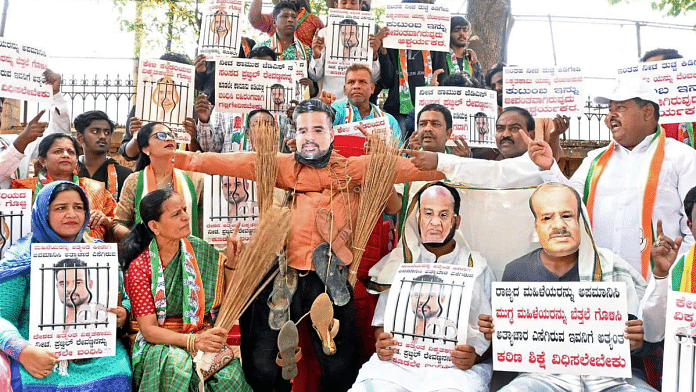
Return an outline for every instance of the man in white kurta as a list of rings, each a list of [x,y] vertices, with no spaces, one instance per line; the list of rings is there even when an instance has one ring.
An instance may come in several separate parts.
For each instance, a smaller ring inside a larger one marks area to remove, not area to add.
[[[451,357],[455,368],[412,368],[399,365],[391,361],[393,352],[386,346],[380,344],[380,340],[387,341],[390,335],[382,333],[389,289],[381,291],[372,325],[378,328],[377,351],[361,369],[352,391],[417,391],[421,392],[436,391],[488,391],[492,370],[491,365],[480,362],[480,356],[488,349],[489,344],[477,328],[477,312],[491,308],[490,303],[491,282],[496,278],[480,254],[471,251],[456,230],[461,218],[453,212],[459,210],[459,197],[457,191],[440,183],[436,183],[421,194],[418,214],[412,212],[406,225],[404,238],[397,248],[371,269],[370,274],[378,284],[390,283],[400,264],[411,260],[416,263],[443,263],[470,266],[474,268],[474,276],[466,342],[457,346]],[[404,256],[404,247],[412,258]],[[433,207],[437,202],[443,208],[439,209]],[[432,199],[439,200],[431,204]]]

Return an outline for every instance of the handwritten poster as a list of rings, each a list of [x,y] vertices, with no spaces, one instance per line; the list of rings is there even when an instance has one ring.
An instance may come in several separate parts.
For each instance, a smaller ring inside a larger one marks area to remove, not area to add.
[[[696,121],[696,59],[676,59],[656,62],[648,62],[617,69],[617,79],[641,78],[657,93],[660,110],[660,123],[675,123]]]
[[[692,392],[696,386],[696,382],[694,370],[696,365],[695,357],[696,349],[696,294],[683,292],[670,291],[668,295],[666,317],[663,364],[662,391],[667,392]]]
[[[43,72],[48,68],[47,64],[48,58],[46,53],[43,49],[0,37],[0,97],[22,100],[45,102],[49,102],[53,94],[51,86],[43,83]]]
[[[625,323],[628,319],[625,282],[602,282],[598,283],[580,282],[551,283],[521,282],[494,282],[492,289],[492,305],[494,330],[493,339],[493,370],[538,373],[586,375],[631,378],[630,342],[624,337]]]
[[[564,67],[533,68],[521,67],[505,67],[503,75],[504,80],[503,97],[503,107],[516,106],[521,107],[529,111],[534,118],[555,118],[557,114],[569,116],[581,116],[585,103],[584,86],[582,69],[578,66]]]
[[[241,33],[240,24],[246,17],[243,11],[244,4],[242,0],[210,0],[206,2],[206,10],[202,18],[201,31],[199,37],[198,54],[205,54],[208,60],[213,60],[218,56],[226,56],[237,57],[241,41]]]
[[[373,33],[375,28],[375,15],[371,12],[338,9],[332,8],[329,11],[325,41],[326,54],[325,61],[325,75],[344,77],[347,67],[353,64],[363,64],[371,67],[373,51],[369,43],[369,35]]]
[[[451,139],[460,136],[464,137],[469,146],[480,147],[488,147],[495,146],[495,128],[497,111],[496,92],[491,90],[461,87],[416,87],[416,99],[415,112],[419,113],[422,108],[429,104],[435,103],[443,105],[451,111],[453,119],[453,130]],[[450,140],[449,144],[454,144]]]
[[[247,113],[255,109],[266,109],[275,115],[285,114],[290,102],[295,96],[298,61],[273,61],[242,59],[227,59],[218,59],[216,66],[216,88],[215,111],[223,112]]]
[[[384,323],[384,331],[394,335],[397,351],[392,359],[395,363],[409,367],[426,367],[449,368],[454,367],[450,359],[450,353],[458,343],[466,342],[472,289],[474,276],[473,269],[463,266],[436,263],[434,264],[403,264],[399,269],[392,283],[387,302]]]
[[[190,135],[182,128],[185,117],[193,117],[194,86],[195,68],[191,65],[159,60],[141,60],[139,67],[135,116],[146,122],[160,122],[168,126],[176,134],[178,143],[190,143]]]
[[[50,349],[62,359],[70,360],[114,355],[116,342],[116,314],[107,312],[107,308],[116,308],[118,297],[118,267],[117,244],[97,243],[80,243],[50,244],[32,244],[31,253],[31,301],[29,335],[29,342],[35,346]]]
[[[387,48],[440,51],[449,52],[450,40],[450,22],[451,16],[448,8],[437,5],[417,3],[387,4],[385,15],[386,25],[389,29],[389,33],[383,41],[383,46]]]
[[[0,191],[0,257],[14,243],[32,230],[31,225],[32,191],[27,189],[4,189]]]

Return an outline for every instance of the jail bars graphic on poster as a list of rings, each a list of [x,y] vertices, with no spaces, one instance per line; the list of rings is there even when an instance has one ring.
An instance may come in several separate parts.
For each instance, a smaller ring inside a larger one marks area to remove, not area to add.
[[[31,219],[32,195],[31,190],[26,189],[8,190],[0,190],[0,256],[18,240],[31,231]]]
[[[360,11],[337,9],[331,8],[329,12],[327,26],[325,30],[325,75],[336,76],[344,76],[348,67],[353,64],[363,64],[371,68],[373,55],[372,48],[369,43],[369,35],[374,32],[375,18],[373,13]]]
[[[578,66],[558,66],[556,67],[505,67],[503,74],[504,81],[503,96],[503,107],[517,106],[528,110],[534,118],[554,118],[558,115],[575,116],[581,116],[585,102],[583,69]]]
[[[445,264],[416,263],[401,265],[395,276],[390,289],[385,312],[384,327],[385,332],[392,333],[396,342],[396,351],[392,361],[405,367],[428,367],[449,368],[454,366],[450,359],[450,353],[457,344],[465,344],[467,336],[468,322],[474,275],[473,269],[469,267]]]
[[[684,292],[670,291],[668,294],[664,346],[662,385],[662,392],[691,392],[695,390],[696,386],[695,372],[696,362],[696,294]]]
[[[116,342],[116,314],[107,312],[107,308],[115,308],[118,304],[119,278],[118,269],[117,244],[97,243],[47,243],[31,245],[31,269],[29,342],[38,347],[46,348],[56,353],[60,359],[70,360],[114,355]]]
[[[190,136],[184,129],[183,124],[185,117],[193,117],[194,84],[195,68],[191,65],[159,60],[141,60],[139,66],[135,116],[146,122],[160,122],[166,125],[175,133],[178,143],[190,143]]]
[[[447,145],[454,145],[453,138],[463,137],[470,147],[495,147],[495,129],[497,110],[496,91],[464,87],[416,87],[416,96],[415,112],[419,113],[422,108],[429,104],[435,103],[443,105],[451,111],[453,119],[453,132]]]
[[[214,245],[226,245],[227,237],[234,232],[235,227],[239,224],[239,237],[245,242],[249,241],[254,230],[259,225],[259,209],[255,182],[243,178],[215,175],[206,177],[204,191],[204,199],[213,201],[206,204],[204,211],[204,240]]]
[[[48,58],[46,52],[42,49],[0,37],[0,82],[3,86],[0,90],[0,97],[30,101],[49,102],[53,94],[51,86],[43,82],[43,72],[48,68],[47,64]]]
[[[660,109],[660,124],[666,124],[688,122],[696,122],[696,59],[675,59],[656,62],[633,64],[616,69],[616,80],[626,79],[630,82],[634,78],[641,78],[647,87],[653,89]]]
[[[533,373],[586,375],[608,377],[631,378],[630,342],[625,336],[626,321],[628,321],[626,287],[625,282],[492,282],[492,313],[495,330],[492,341],[493,370],[500,371],[529,372]]]
[[[296,67],[300,64],[296,61],[273,61],[230,58],[226,59],[218,59],[216,65],[215,111],[222,112],[247,113],[256,109],[267,109],[274,115],[285,115],[290,103],[295,97],[295,91],[298,74]]]
[[[219,56],[228,56],[237,57],[241,41],[241,31],[240,24],[245,17],[243,14],[243,0],[213,0],[206,2],[206,10],[202,18],[201,31],[199,37],[198,53],[206,55],[208,61],[214,60]]]

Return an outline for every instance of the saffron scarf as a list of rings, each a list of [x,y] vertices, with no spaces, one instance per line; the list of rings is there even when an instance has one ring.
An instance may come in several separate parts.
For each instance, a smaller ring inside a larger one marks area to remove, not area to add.
[[[407,50],[403,49],[399,49],[399,62],[398,67],[399,85],[400,114],[407,114],[414,109],[408,79],[407,59],[408,55]],[[429,80],[432,74],[432,58],[429,50],[421,51],[422,55],[425,86],[429,86]]]
[[[295,46],[295,58],[289,59],[288,60],[307,60],[308,56],[307,51],[304,45],[298,39],[291,46]],[[271,49],[278,53],[279,53],[278,61],[287,60],[284,57],[285,51],[290,49],[290,47],[278,52],[279,47],[281,50],[282,48],[279,42],[277,34],[274,34],[271,38]]]
[[[357,121],[356,116],[360,116],[359,110],[349,102],[346,102],[346,109],[345,122],[346,124],[351,123]],[[385,113],[376,105],[370,103],[371,108],[375,118],[384,117]]]
[[[184,171],[174,168],[172,175],[172,187],[177,193],[183,197],[190,215],[190,226],[192,235],[199,237],[198,212],[198,202],[196,189],[190,177]],[[138,173],[138,177],[135,196],[135,216],[134,223],[138,223],[142,220],[140,212],[140,205],[142,198],[151,192],[157,189],[157,183],[154,171],[151,165],[149,165]]]
[[[640,179],[643,191],[641,217],[642,241],[644,245],[641,250],[641,272],[643,277],[647,279],[652,263],[650,254],[654,240],[654,232],[652,222],[653,210],[662,163],[664,159],[665,131],[659,126],[648,147],[646,159],[641,170]],[[607,148],[592,161],[584,184],[583,199],[587,207],[590,223],[593,223],[593,207],[595,199],[597,184],[607,164],[610,160],[616,145],[613,140]]]

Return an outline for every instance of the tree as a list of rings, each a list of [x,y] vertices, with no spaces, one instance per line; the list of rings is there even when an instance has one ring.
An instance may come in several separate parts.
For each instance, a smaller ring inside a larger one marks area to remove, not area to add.
[[[506,60],[507,43],[509,32],[512,26],[512,19],[510,11],[510,0],[469,0],[467,8],[467,19],[472,23],[473,34],[479,38],[470,42],[470,46],[477,54],[478,59],[485,72],[491,67],[497,63]]]
[[[696,0],[661,0],[659,3],[655,2],[652,3],[652,8],[661,12],[663,12],[667,9],[666,15],[671,16],[677,16],[684,12],[692,11],[696,10]],[[612,4],[617,4],[622,2],[626,0],[608,0]]]

